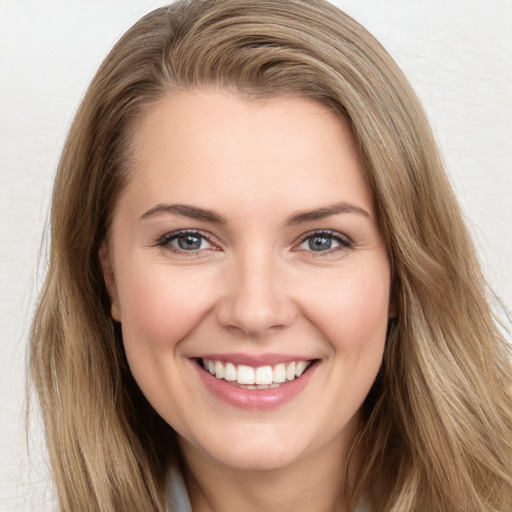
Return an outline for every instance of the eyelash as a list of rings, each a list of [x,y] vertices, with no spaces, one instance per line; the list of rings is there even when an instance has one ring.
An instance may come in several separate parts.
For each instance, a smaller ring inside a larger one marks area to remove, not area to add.
[[[166,234],[159,239],[156,245],[164,248],[175,254],[183,255],[189,257],[196,257],[200,256],[201,249],[191,250],[187,250],[181,249],[170,244],[170,242],[178,239],[183,236],[192,235],[198,238],[206,241],[213,246],[216,246],[211,240],[211,235],[200,230],[180,230]]]
[[[299,246],[301,245],[309,239],[316,237],[322,237],[329,238],[340,244],[337,247],[331,248],[327,250],[323,251],[306,250],[306,252],[310,252],[315,257],[325,257],[331,255],[336,252],[346,250],[353,248],[354,244],[348,237],[340,233],[329,230],[315,230],[307,233],[301,237],[299,242]]]
[[[304,234],[298,241],[298,247],[309,239],[316,237],[323,237],[331,239],[340,244],[334,248],[330,248],[324,251],[318,251],[302,249],[295,249],[295,251],[304,251],[310,253],[314,257],[323,257],[331,255],[335,252],[351,249],[355,244],[347,237],[337,232],[326,230],[317,230]],[[175,254],[184,255],[188,257],[198,257],[204,249],[187,250],[181,249],[169,243],[183,236],[192,235],[200,239],[205,240],[210,244],[215,247],[215,243],[211,239],[211,235],[200,230],[180,230],[169,233],[163,236],[157,241],[156,245],[164,248]]]

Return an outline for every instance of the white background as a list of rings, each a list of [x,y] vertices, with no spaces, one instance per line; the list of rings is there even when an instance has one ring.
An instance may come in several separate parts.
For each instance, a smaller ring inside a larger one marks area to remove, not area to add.
[[[87,85],[99,63],[120,35],[143,14],[167,2],[142,0],[0,0],[0,512],[51,510],[50,487],[42,449],[42,436],[37,414],[33,414],[29,437],[30,457],[25,437],[25,356],[27,331],[41,277],[38,253],[46,219],[54,172],[67,129]],[[442,148],[450,175],[480,249],[485,270],[490,282],[510,310],[512,302],[512,0],[364,0],[338,0],[337,4],[358,20],[377,36],[406,72],[424,104]]]

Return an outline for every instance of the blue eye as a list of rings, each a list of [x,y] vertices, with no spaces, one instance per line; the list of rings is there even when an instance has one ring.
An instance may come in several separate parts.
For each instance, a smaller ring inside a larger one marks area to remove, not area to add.
[[[196,250],[200,249],[203,241],[202,237],[191,234],[187,234],[178,237],[174,240],[172,240],[176,242],[180,249],[187,250]]]
[[[166,235],[159,241],[159,245],[170,249],[177,252],[183,251],[190,252],[213,248],[212,244],[201,233],[194,231],[181,231]]]
[[[351,247],[352,243],[346,238],[341,235],[329,232],[316,232],[305,237],[302,241],[299,247],[302,250],[318,252],[324,252]]]
[[[306,243],[309,249],[315,251],[322,251],[331,249],[333,244],[333,238],[321,235],[318,235],[313,237],[309,237],[301,246]]]

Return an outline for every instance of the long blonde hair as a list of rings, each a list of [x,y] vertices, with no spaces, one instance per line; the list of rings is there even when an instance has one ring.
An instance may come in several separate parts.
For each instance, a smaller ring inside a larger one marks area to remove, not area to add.
[[[474,249],[447,178],[425,115],[403,74],[379,43],[355,21],[323,0],[192,0],[157,9],[140,20],[123,36],[104,61],[91,84],[71,128],[58,168],[51,210],[51,246],[48,272],[32,327],[30,362],[32,377],[40,399],[52,469],[62,511],[167,511],[166,474],[169,466],[179,455],[172,429],[161,420],[144,399],[130,374],[124,355],[120,330],[110,316],[110,303],[100,269],[97,250],[108,231],[113,208],[130,168],[131,137],[141,116],[164,95],[197,86],[221,86],[251,98],[288,94],[312,98],[335,109],[351,128],[357,139],[392,264],[394,293],[399,315],[390,324],[384,361],[378,377],[364,405],[365,423],[355,441],[364,461],[354,486],[346,491],[354,502],[363,494],[376,511],[503,511],[511,504],[512,405],[510,390],[512,375],[510,352],[488,304],[488,289],[480,271]]]

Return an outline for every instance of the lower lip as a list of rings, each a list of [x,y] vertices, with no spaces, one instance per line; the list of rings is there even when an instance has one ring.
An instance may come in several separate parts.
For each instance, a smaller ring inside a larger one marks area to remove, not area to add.
[[[277,387],[269,389],[247,389],[238,387],[222,379],[218,379],[205,370],[194,360],[194,365],[201,379],[211,393],[221,400],[235,407],[242,409],[259,410],[263,410],[275,408],[285,404],[293,399],[305,388],[318,365],[318,361],[313,361],[302,376],[293,380],[281,384]]]

